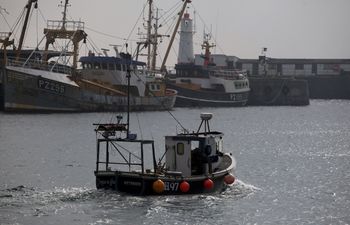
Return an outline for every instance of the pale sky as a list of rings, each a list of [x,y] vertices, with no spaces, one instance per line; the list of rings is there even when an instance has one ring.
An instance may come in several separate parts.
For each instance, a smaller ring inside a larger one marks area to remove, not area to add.
[[[202,40],[204,24],[211,29],[217,45],[215,52],[237,56],[241,58],[257,58],[261,51],[262,47],[268,47],[267,56],[278,58],[350,58],[350,0],[215,0],[193,0],[188,9],[192,19],[194,10],[196,11],[195,53],[201,53],[200,44]],[[114,36],[126,38],[134,26],[147,0],[70,0],[69,16],[76,20],[84,21],[89,38],[100,48],[111,48],[109,44],[124,44],[123,40],[99,34],[93,31],[94,30]],[[25,45],[33,47],[42,37],[44,23],[40,11],[46,19],[61,19],[62,8],[58,7],[60,0],[39,0],[38,26],[39,36],[36,31],[36,13],[33,14]],[[22,10],[27,0],[0,0],[0,8],[5,8],[8,14],[2,10],[0,18],[0,31],[8,31],[9,29],[2,15],[4,15],[11,27]],[[180,0],[154,0],[155,4],[161,9],[163,13],[176,4]],[[176,63],[176,52],[179,48],[176,40],[167,65],[171,67]],[[164,57],[165,49],[169,39],[165,38],[159,53]],[[129,41],[129,45],[134,50],[136,46],[135,42]],[[85,55],[88,49],[82,48],[81,55]],[[136,39],[136,29],[130,38]],[[135,26],[142,28],[142,23]],[[162,29],[160,33],[164,32],[168,29]],[[166,23],[162,28],[167,28]],[[111,50],[110,55],[114,54]]]

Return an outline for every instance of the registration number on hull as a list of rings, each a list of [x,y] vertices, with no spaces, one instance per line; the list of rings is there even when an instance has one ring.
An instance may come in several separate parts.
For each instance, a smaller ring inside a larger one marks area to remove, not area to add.
[[[164,182],[165,186],[165,191],[174,191],[174,192],[178,191],[179,185],[179,183],[171,182],[166,182],[168,181]]]
[[[65,92],[65,86],[57,82],[52,81],[44,79],[39,79],[38,82],[38,88],[41,89],[53,92],[59,94],[64,94]]]

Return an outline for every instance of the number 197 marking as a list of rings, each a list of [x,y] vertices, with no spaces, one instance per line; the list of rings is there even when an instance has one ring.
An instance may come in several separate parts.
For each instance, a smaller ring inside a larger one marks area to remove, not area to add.
[[[179,186],[179,183],[169,182],[164,182],[165,186],[165,191],[177,191]]]

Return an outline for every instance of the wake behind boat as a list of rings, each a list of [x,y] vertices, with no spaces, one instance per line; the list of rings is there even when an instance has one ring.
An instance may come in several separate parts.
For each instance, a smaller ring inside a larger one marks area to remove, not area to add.
[[[97,189],[110,189],[116,191],[133,195],[166,195],[197,194],[219,192],[223,190],[230,184],[234,183],[235,179],[233,175],[235,167],[235,161],[231,153],[224,152],[223,141],[223,133],[210,130],[209,121],[213,115],[209,113],[202,113],[201,116],[202,121],[197,131],[192,133],[185,132],[172,136],[165,136],[165,150],[159,162],[156,161],[154,142],[153,140],[143,140],[137,139],[137,135],[130,133],[128,123],[124,124],[121,122],[122,118],[118,117],[118,122],[113,124],[96,124],[97,140],[97,154],[95,175]],[[161,160],[165,157],[165,161]]]

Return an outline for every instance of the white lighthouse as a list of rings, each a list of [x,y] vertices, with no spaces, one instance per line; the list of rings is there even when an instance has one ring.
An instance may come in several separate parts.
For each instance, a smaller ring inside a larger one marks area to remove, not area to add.
[[[181,21],[181,27],[179,32],[180,34],[180,39],[178,55],[178,64],[183,64],[192,63],[194,62],[193,43],[193,22],[188,13],[186,12],[183,17]]]

